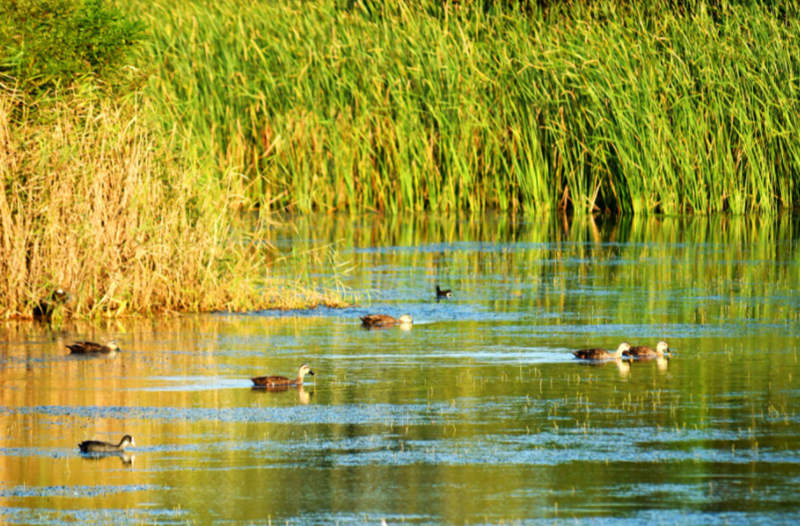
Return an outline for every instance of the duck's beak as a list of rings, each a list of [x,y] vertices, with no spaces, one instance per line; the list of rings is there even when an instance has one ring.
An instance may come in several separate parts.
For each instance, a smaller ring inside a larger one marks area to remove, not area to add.
[[[314,370],[309,370],[307,374],[313,376],[316,374],[312,371]]]

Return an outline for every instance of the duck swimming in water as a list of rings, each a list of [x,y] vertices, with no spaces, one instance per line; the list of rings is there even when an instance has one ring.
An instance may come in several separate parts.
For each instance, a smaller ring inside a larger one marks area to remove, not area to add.
[[[631,356],[637,359],[644,359],[663,358],[670,350],[668,344],[664,341],[659,341],[655,349],[648,346],[632,346],[628,352]]]
[[[454,295],[452,295],[452,290],[450,289],[440,289],[439,285],[437,283],[436,288],[436,292],[437,300],[441,299],[442,298],[450,298]]]
[[[413,322],[411,315],[403,315],[398,318],[395,318],[391,316],[382,314],[373,314],[360,317],[363,327],[372,328],[376,328],[389,327],[397,325],[404,327],[410,327]]]
[[[302,386],[305,375],[309,375],[313,376],[315,374],[307,364],[304,364],[299,367],[296,379],[292,379],[282,376],[267,376],[250,378],[255,387],[272,388],[282,388],[292,386]]]
[[[575,351],[572,352],[576,358],[587,360],[595,360],[620,359],[626,356],[626,354],[631,348],[629,344],[623,341],[618,347],[616,351],[609,351],[605,349],[599,348],[584,349]]]
[[[133,437],[129,435],[124,435],[118,444],[114,444],[106,442],[94,440],[87,440],[80,443],[79,448],[82,453],[119,453],[124,451],[124,449],[130,445],[134,445]]]
[[[120,348],[116,342],[112,340],[106,345],[102,345],[94,342],[86,341],[76,342],[67,346],[71,354],[108,354],[120,351]]]

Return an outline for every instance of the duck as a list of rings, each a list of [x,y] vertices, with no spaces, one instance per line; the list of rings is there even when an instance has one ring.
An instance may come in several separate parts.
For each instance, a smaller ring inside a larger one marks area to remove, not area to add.
[[[437,283],[436,288],[436,292],[437,300],[443,298],[451,298],[452,296],[452,290],[450,289],[441,289]]]
[[[616,351],[610,351],[600,348],[585,349],[573,351],[574,356],[579,359],[592,360],[619,359],[624,358],[631,347],[627,342],[622,342],[618,347]]]
[[[83,441],[78,445],[81,452],[84,453],[119,453],[124,451],[127,446],[134,445],[134,440],[132,436],[125,434],[118,444],[114,444],[106,442],[94,440],[89,440]]]
[[[299,386],[303,385],[303,380],[306,375],[314,376],[315,374],[308,364],[304,364],[299,367],[296,379],[292,379],[282,376],[267,376],[250,378],[255,387],[272,388],[279,388],[293,386]]]
[[[70,293],[66,290],[62,288],[58,288],[52,292],[49,297],[43,299],[33,308],[32,315],[34,320],[39,321],[50,322],[57,308],[66,303],[71,299]]]
[[[663,358],[665,354],[670,351],[668,344],[664,341],[659,341],[654,349],[648,346],[634,346],[629,349],[628,353],[633,357],[639,359],[644,359]]]
[[[399,325],[402,327],[409,327],[412,325],[413,321],[411,316],[406,314],[399,317],[398,319],[391,316],[382,314],[372,314],[360,317],[363,326],[369,328],[391,327],[392,326]]]
[[[106,345],[102,345],[94,342],[86,341],[81,341],[66,345],[71,354],[108,354],[120,351],[120,346],[113,340]]]

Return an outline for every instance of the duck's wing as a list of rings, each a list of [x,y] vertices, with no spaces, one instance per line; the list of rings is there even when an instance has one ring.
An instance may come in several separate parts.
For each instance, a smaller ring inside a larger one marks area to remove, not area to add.
[[[263,376],[261,377],[257,377],[251,378],[251,380],[255,386],[267,386],[284,385],[288,385],[293,381],[288,378],[283,376]]]
[[[606,349],[598,348],[592,348],[590,349],[584,349],[573,351],[574,356],[580,359],[595,359],[604,358],[608,356],[608,352]]]
[[[630,354],[634,356],[642,356],[655,355],[656,351],[648,346],[632,346],[628,352]]]
[[[103,352],[108,348],[95,342],[85,341],[77,342],[72,344],[68,344],[67,347],[73,354],[92,353]]]
[[[89,452],[106,451],[115,448],[115,446],[106,442],[94,440],[87,440],[79,443],[79,449],[83,452]]]
[[[384,326],[393,324],[398,323],[396,319],[390,316],[382,314],[374,314],[370,315],[366,315],[361,317],[362,325],[367,327],[380,326]]]

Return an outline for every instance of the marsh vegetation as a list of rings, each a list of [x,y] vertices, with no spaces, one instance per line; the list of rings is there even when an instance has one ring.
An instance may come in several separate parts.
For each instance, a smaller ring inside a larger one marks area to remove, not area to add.
[[[27,318],[61,286],[70,290],[70,314],[94,317],[146,312],[248,310],[267,307],[346,303],[342,295],[321,283],[274,281],[275,263],[286,256],[273,248],[270,228],[277,221],[294,221],[273,212],[305,214],[380,212],[395,215],[424,212],[484,214],[494,210],[514,216],[559,210],[578,216],[600,211],[633,214],[775,213],[795,206],[799,196],[800,19],[792,2],[617,2],[402,2],[386,4],[324,0],[320,2],[146,1],[17,0],[1,4],[0,60],[0,315]],[[315,246],[315,255],[332,262],[337,256]]]

